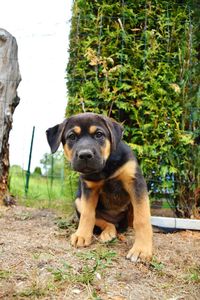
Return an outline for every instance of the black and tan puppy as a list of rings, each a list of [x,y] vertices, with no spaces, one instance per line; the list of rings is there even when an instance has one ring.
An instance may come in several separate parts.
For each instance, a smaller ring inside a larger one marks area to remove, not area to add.
[[[126,228],[132,220],[135,231],[135,243],[128,253],[127,258],[134,262],[139,259],[146,260],[150,259],[152,255],[152,228],[150,222],[150,213],[149,202],[146,184],[137,162],[130,148],[121,140],[122,136],[122,126],[116,122],[104,116],[91,113],[83,113],[69,118],[60,124],[47,130],[47,139],[53,153],[57,150],[62,141],[65,154],[71,165],[74,170],[80,173],[80,182],[76,202],[75,200],[76,208],[80,216],[79,226],[76,232],[71,237],[71,245],[78,247],[87,246],[91,244],[93,232],[95,225],[101,229],[100,239],[104,242],[109,241],[116,237],[117,231]]]

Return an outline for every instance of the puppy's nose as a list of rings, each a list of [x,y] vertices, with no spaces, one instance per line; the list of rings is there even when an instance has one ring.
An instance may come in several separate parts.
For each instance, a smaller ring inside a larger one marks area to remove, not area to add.
[[[93,152],[89,149],[82,149],[84,150],[80,150],[78,154],[78,158],[81,160],[89,160],[93,158],[94,156]]]

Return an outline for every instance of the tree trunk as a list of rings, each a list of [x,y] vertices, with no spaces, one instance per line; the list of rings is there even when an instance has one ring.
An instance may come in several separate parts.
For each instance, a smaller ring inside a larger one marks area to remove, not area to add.
[[[9,143],[8,145],[9,134],[12,127],[13,115],[15,109],[18,104],[20,99],[17,95],[17,88],[19,83],[21,79],[18,62],[18,49],[16,39],[9,33],[5,30],[0,28],[0,206],[4,200],[8,193],[8,189],[7,185],[8,183],[9,161]]]

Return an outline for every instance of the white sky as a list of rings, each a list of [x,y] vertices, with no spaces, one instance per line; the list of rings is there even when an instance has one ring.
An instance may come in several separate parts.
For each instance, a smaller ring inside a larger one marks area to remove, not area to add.
[[[37,166],[44,153],[50,152],[45,133],[46,129],[59,123],[64,119],[65,109],[67,101],[66,95],[65,72],[68,55],[68,38],[70,27],[71,8],[72,0],[0,0],[0,27],[8,31],[16,38],[18,45],[18,55],[20,71],[22,79],[18,88],[18,95],[20,98],[20,102],[14,114],[13,128],[10,135],[10,161],[11,165],[16,164],[20,165],[27,170],[29,151],[33,125],[36,127],[31,166],[31,171]]]

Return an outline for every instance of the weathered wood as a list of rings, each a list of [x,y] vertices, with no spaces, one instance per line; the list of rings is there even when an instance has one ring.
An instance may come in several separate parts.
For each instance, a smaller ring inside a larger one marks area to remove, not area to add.
[[[8,190],[7,186],[8,182],[9,162],[9,145],[8,140],[10,131],[12,127],[13,115],[14,111],[20,100],[17,94],[17,88],[21,79],[18,62],[18,49],[16,39],[9,33],[5,30],[0,28],[0,206],[4,200],[7,196]]]

